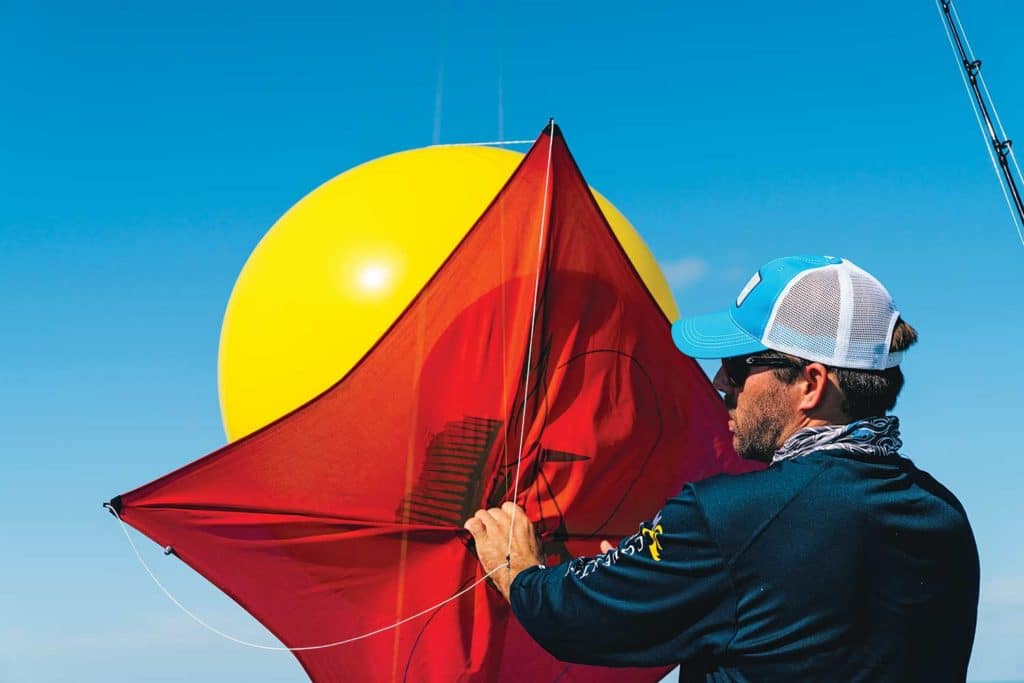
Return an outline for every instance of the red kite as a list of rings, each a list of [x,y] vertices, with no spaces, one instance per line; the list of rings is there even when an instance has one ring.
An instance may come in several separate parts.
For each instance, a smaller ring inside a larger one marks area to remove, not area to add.
[[[428,609],[422,617],[347,644],[294,653],[314,681],[657,681],[668,669],[606,669],[560,663],[529,639],[496,592],[484,585],[431,610],[482,576],[462,523],[478,508],[496,505],[514,496],[537,526],[551,561],[596,553],[599,539],[631,535],[688,481],[752,468],[734,455],[721,401],[696,363],[675,350],[668,321],[630,262],[599,208],[554,124],[539,138],[509,181],[439,270],[382,338],[345,377],[318,397],[255,433],[110,502],[123,520],[175,554],[239,603],[291,649],[356,638]]]

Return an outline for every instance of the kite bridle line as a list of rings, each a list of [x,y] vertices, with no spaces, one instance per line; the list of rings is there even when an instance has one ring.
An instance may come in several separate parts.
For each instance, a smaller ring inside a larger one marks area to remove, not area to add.
[[[407,617],[393,624],[356,636],[335,642],[312,646],[292,647],[263,645],[243,640],[226,633],[209,624],[186,607],[170,593],[147,564],[133,540],[124,521],[110,503],[103,504],[117,519],[131,547],[140,563],[154,582],[169,600],[188,616],[200,625],[218,636],[241,645],[263,650],[297,652],[325,649],[350,643],[365,639],[393,629],[423,616],[471,591],[505,566],[499,565],[474,582],[442,602]],[[170,549],[164,554],[173,554]]]
[[[435,611],[472,591],[502,569],[507,569],[511,574],[511,558],[512,542],[516,519],[515,508],[511,516],[507,550],[505,562],[484,573],[481,577],[444,600],[396,622],[360,635],[320,645],[293,647],[264,645],[247,641],[228,634],[209,624],[182,604],[162,583],[146,562],[130,534],[127,526],[112,503],[104,503],[104,507],[117,519],[128,542],[140,564],[156,585],[170,601],[189,617],[204,628],[221,637],[237,644],[261,650],[299,652],[325,649],[360,641],[391,630]],[[548,223],[549,186],[551,177],[555,122],[552,118],[549,123],[549,142],[537,255],[537,271],[531,315],[531,321],[524,382],[522,419],[515,471],[514,488],[511,502],[517,502],[525,436],[527,404],[529,400],[529,385],[536,324],[542,260]],[[501,143],[465,143],[470,144],[521,144],[521,140]],[[171,554],[174,550],[169,546],[164,554]]]
[[[443,143],[433,144],[428,147],[438,147],[442,148],[447,147],[482,146],[506,146],[532,144],[536,141],[534,140],[512,140],[508,141],[497,141],[475,142],[451,143]]]
[[[1007,137],[981,70],[982,62],[974,54],[961,21],[952,0],[936,0],[936,5],[954,56],[961,67],[960,74],[966,89],[987,150],[1020,241],[1024,246],[1024,203],[1019,192],[1012,169],[1016,170],[1017,177],[1024,178],[1012,147],[1012,141]],[[995,118],[995,127],[989,114],[990,110]]]
[[[520,436],[515,469],[513,494],[510,502],[517,505],[513,508],[511,516],[508,541],[508,549],[505,565],[511,577],[511,555],[516,516],[521,466],[525,437],[527,405],[529,400],[529,384],[537,316],[539,291],[546,234],[549,221],[549,202],[553,147],[555,135],[555,120],[551,118],[548,125],[549,145],[545,174],[544,191],[538,240],[535,285],[531,315],[531,320],[524,379],[522,419],[520,429]]]

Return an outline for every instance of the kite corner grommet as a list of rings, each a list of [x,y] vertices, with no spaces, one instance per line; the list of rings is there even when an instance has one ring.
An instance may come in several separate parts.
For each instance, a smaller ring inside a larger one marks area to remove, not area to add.
[[[122,498],[119,494],[108,501],[103,503],[102,506],[110,512],[114,516],[119,518],[122,507]]]

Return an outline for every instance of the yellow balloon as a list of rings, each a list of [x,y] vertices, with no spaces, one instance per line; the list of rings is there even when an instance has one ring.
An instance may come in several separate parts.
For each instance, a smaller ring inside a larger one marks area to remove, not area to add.
[[[253,251],[235,283],[223,321],[219,353],[219,389],[222,417],[228,439],[235,441],[310,400],[339,380],[393,323],[464,236],[511,175],[523,156],[516,152],[483,146],[424,148],[390,155],[365,163],[330,180],[303,198],[276,222]],[[671,291],[652,254],[625,217],[601,195],[595,193],[598,203],[634,265],[663,310],[672,321],[679,317]]]

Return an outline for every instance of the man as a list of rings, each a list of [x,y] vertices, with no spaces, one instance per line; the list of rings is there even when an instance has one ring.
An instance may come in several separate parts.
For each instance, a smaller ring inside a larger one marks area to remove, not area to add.
[[[871,275],[842,258],[801,256],[774,260],[761,267],[728,311],[684,319],[672,326],[677,347],[692,357],[723,359],[713,384],[724,395],[734,447],[741,456],[770,463],[765,471],[689,484],[635,535],[614,546],[603,542],[600,555],[545,569],[534,532],[522,509],[511,504],[479,512],[466,523],[485,571],[501,567],[491,577],[524,627],[543,647],[562,660],[612,666],[647,666],[680,663],[682,681],[964,681],[975,629],[979,577],[977,550],[964,510],[948,490],[899,454],[898,418],[888,415],[904,382],[899,364],[903,351],[917,340],[915,331],[902,320],[885,288]]]

